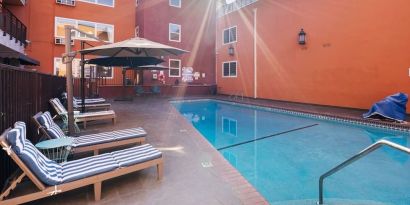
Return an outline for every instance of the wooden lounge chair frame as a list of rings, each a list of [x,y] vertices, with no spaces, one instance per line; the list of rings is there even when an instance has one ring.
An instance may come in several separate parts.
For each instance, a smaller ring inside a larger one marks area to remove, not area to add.
[[[112,148],[126,145],[135,144],[141,144],[145,143],[146,138],[144,137],[135,137],[137,138],[133,138],[124,140],[115,141],[107,143],[103,143],[94,145],[87,146],[74,148],[72,152],[75,154],[78,153],[90,152],[93,151],[94,155],[98,155],[100,150],[108,148]],[[40,133],[44,136],[49,139],[53,139],[48,133],[44,127],[39,123],[37,119],[44,113],[40,112],[38,113],[32,117],[34,123],[35,123],[36,127]]]
[[[101,187],[103,181],[114,178],[134,172],[154,166],[157,168],[157,179],[161,180],[163,176],[163,157],[127,167],[123,167],[115,170],[78,180],[54,186],[49,186],[42,183],[29,169],[10,147],[6,139],[6,135],[12,129],[8,128],[0,137],[0,143],[2,147],[23,172],[15,178],[0,196],[0,204],[5,205],[12,205],[25,203],[47,197],[89,185],[94,185],[94,192],[95,200],[98,201],[101,199]],[[35,185],[39,190],[35,192],[9,199],[5,199],[10,193],[22,180],[26,175]]]
[[[80,117],[82,118],[75,117],[75,123],[82,122],[83,124],[83,128],[86,129],[87,123],[88,121],[103,120],[111,119],[113,124],[117,123],[116,122],[116,117],[115,112],[114,114],[97,116],[92,116]],[[62,119],[67,126],[68,123],[68,115],[66,110],[61,110],[54,104],[53,99],[50,99],[50,103],[54,109]],[[77,127],[76,129],[79,127],[75,126]],[[76,130],[79,131],[79,130],[80,129]]]

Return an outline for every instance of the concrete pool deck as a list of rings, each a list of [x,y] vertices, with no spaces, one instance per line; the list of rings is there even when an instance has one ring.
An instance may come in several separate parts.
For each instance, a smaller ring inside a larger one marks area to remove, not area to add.
[[[152,168],[107,181],[102,184],[102,200],[94,203],[94,194],[91,186],[86,187],[33,202],[32,204],[162,204],[227,204],[269,204],[266,200],[222,157],[190,123],[185,120],[169,102],[170,98],[162,97],[139,97],[130,102],[112,102],[112,109],[117,113],[117,124],[112,126],[110,122],[104,123],[91,123],[85,133],[91,133],[142,126],[148,133],[147,142],[160,149],[164,156],[164,178],[160,181],[156,181],[156,169]],[[246,99],[244,103],[297,110],[306,112],[330,114],[339,116],[359,119],[362,110],[358,110],[292,103],[263,100]],[[213,98],[223,100],[234,100],[226,96],[204,96],[200,97],[191,97],[185,99],[192,99]],[[174,100],[183,98],[172,98]]]
[[[214,204],[228,205],[241,204],[268,204],[266,200],[219,154],[181,114],[169,103],[169,98],[157,97],[140,97],[131,102],[112,102],[112,109],[117,113],[117,124],[112,126],[110,122],[104,123],[90,123],[85,133],[90,133],[142,126],[148,133],[147,142],[159,149],[163,152],[164,160],[164,176],[161,181],[157,181],[155,167],[106,181],[102,185],[102,200],[94,203],[94,195],[92,186],[86,187],[36,201],[31,204],[145,204],[176,204],[180,205],[197,204],[209,205]],[[212,167],[206,167],[211,163]]]

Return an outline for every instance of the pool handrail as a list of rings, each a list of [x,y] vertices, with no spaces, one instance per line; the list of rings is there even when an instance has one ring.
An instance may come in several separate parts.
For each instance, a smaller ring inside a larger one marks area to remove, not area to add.
[[[323,205],[323,183],[325,178],[330,176],[349,165],[358,160],[366,156],[376,150],[385,145],[400,151],[410,154],[410,149],[404,146],[385,140],[379,140],[361,151],[355,155],[336,166],[319,177],[319,199],[318,203],[319,205]]]

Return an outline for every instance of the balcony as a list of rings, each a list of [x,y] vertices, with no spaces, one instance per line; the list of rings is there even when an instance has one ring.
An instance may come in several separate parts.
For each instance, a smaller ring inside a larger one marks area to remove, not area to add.
[[[1,9],[0,16],[0,28],[3,33],[2,32],[2,36],[0,32],[0,38],[3,38],[0,40],[4,40],[4,38],[8,37],[9,41],[14,41],[14,44],[19,44],[19,46],[26,46],[27,42],[26,43],[27,35],[27,28],[11,11],[6,8],[2,7]],[[6,43],[9,44],[10,46],[10,43]]]
[[[258,1],[259,0],[235,0],[234,2],[227,4],[225,3],[218,9],[217,14],[218,17],[221,17],[228,14],[238,10],[249,5],[254,3]]]
[[[26,4],[27,0],[3,0],[3,3],[6,4],[11,5],[24,6]]]

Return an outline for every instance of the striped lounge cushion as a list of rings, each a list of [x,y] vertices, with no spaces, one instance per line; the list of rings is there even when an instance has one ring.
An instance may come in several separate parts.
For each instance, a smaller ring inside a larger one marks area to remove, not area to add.
[[[7,133],[6,138],[14,152],[17,154],[19,154],[23,151],[24,147],[24,143],[26,139],[26,127],[24,122],[16,122],[15,124],[15,128],[11,130]]]
[[[147,133],[143,128],[139,127],[135,128],[133,128],[120,130],[114,131],[112,133],[116,140],[123,140],[133,138],[142,137],[147,135]]]
[[[49,112],[48,111],[44,113],[39,117],[37,118],[38,122],[45,128],[48,134],[52,139],[56,139],[66,137],[66,136],[59,126],[54,122]]]
[[[107,154],[103,154],[72,161],[67,162],[62,164],[62,178],[63,183],[69,182],[85,178],[99,174],[111,171],[119,168],[119,166],[110,153],[105,153]]]
[[[103,116],[108,115],[115,115],[115,112],[112,110],[108,110],[110,111],[105,111],[93,112],[81,113],[75,114],[75,116],[76,118],[89,117]]]
[[[11,130],[7,135],[7,141],[11,144],[13,151],[19,150],[16,153],[19,157],[30,170],[44,183],[48,185],[55,185],[61,183],[61,166],[57,163],[47,158],[40,152],[35,147],[31,142],[25,139],[26,133],[26,127],[24,122],[17,122],[14,129]]]
[[[111,132],[104,132],[106,133],[101,133],[95,134],[85,135],[73,138],[74,139],[73,143],[73,147],[81,147],[99,144],[111,142],[115,141],[115,139]]]
[[[126,149],[112,152],[111,153],[114,158],[118,163],[120,167],[126,167],[151,160],[159,158],[162,156],[162,153],[158,150],[153,147],[149,144],[145,144],[139,146]]]
[[[58,98],[55,98],[50,101],[54,104],[54,105],[59,111],[59,112],[63,113],[67,113],[67,111],[63,104],[61,102]]]

